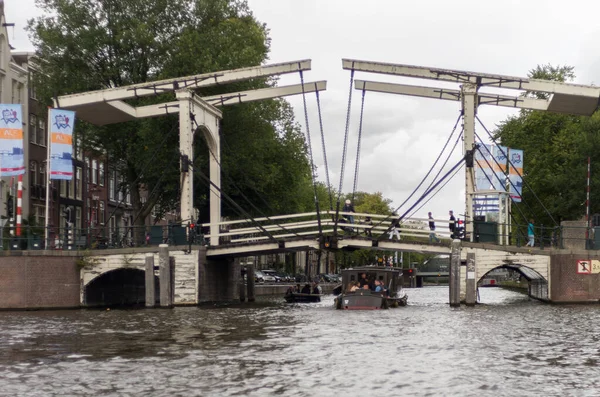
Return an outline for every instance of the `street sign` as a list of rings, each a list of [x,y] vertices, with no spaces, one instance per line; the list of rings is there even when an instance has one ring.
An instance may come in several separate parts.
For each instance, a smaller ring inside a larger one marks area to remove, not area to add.
[[[592,260],[591,263],[591,272],[592,274],[596,274],[600,273],[600,260]]]
[[[590,260],[578,260],[577,263],[577,274],[591,274],[592,270],[592,265]]]

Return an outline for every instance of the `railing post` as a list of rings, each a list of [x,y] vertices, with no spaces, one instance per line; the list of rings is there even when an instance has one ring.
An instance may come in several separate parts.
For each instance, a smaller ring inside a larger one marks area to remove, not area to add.
[[[542,223],[540,226],[540,249],[543,250],[544,248],[544,227]]]

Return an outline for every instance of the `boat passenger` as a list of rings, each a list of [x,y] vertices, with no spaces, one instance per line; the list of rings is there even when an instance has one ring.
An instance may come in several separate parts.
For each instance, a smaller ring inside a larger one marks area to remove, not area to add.
[[[295,293],[296,292],[293,286],[289,286],[287,290],[286,291],[286,295],[291,295]]]
[[[296,286],[294,292],[299,293],[301,292],[301,289],[300,284],[296,284]]]
[[[313,282],[313,289],[312,294],[318,294],[318,295],[322,294],[322,289],[319,284],[318,282]]]
[[[383,292],[383,288],[380,281],[379,280],[375,280],[375,290],[373,291],[378,292]]]
[[[304,284],[306,285],[302,288],[301,293],[304,294],[310,294],[311,290],[310,288],[310,284]]]
[[[349,286],[348,292],[354,292],[359,289],[359,285],[357,281],[352,281]]]
[[[359,287],[362,288],[366,285],[368,289],[368,284],[369,284],[368,280],[366,276],[366,273],[361,273],[361,277],[359,280]]]

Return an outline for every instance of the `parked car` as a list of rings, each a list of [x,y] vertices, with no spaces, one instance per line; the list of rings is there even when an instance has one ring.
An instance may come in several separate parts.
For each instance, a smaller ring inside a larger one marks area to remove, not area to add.
[[[267,282],[281,282],[281,279],[274,270],[263,270],[262,272],[264,275],[264,281]]]
[[[260,283],[265,282],[265,275],[261,272],[263,271],[256,271],[254,272],[255,276],[255,281],[256,283]]]

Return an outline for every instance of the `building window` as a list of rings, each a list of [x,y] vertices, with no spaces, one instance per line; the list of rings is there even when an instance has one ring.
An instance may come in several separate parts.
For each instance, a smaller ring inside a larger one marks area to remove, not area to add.
[[[85,175],[86,177],[85,182],[86,184],[90,184],[91,181],[90,176],[90,167],[89,158],[85,157],[84,159]]]
[[[74,178],[70,178],[72,179],[68,181],[68,196],[69,198],[74,199],[75,197],[75,180]]]
[[[81,228],[82,223],[81,222],[82,212],[82,208],[80,207],[75,207],[75,223],[74,227],[77,228]]]
[[[104,162],[99,162],[99,172],[98,176],[99,184],[100,186],[104,186],[104,180],[105,176],[104,169]]]
[[[45,224],[45,207],[43,206],[35,206],[35,212],[34,212],[36,224],[38,226],[44,226]]]
[[[40,177],[39,182],[40,184],[45,186],[47,181],[46,181],[45,177],[46,164],[40,164],[39,169]]]
[[[59,180],[60,188],[60,196],[63,197],[67,197],[67,182],[69,182],[65,180],[61,180],[60,182]]]
[[[111,170],[109,173],[109,200],[114,201],[115,199],[115,171]]]
[[[91,180],[93,184],[97,184],[98,183],[97,179],[98,173],[97,175],[98,163],[96,159],[94,159],[92,160],[91,177],[92,178]]]
[[[98,220],[101,225],[104,225],[105,215],[105,210],[104,201],[99,201],[99,215]]]
[[[30,113],[29,118],[29,124],[30,142],[32,143],[36,143],[36,131],[37,131],[36,127],[37,123],[37,119],[36,115]]]
[[[86,202],[87,214],[87,219],[88,225],[92,225],[92,220],[93,222],[92,215],[92,211],[91,202],[90,198],[87,198]]]
[[[16,80],[12,80],[12,86],[11,99],[11,103],[15,104],[20,102],[19,99],[19,92],[18,83]]]
[[[118,200],[120,203],[122,202],[124,197],[123,194],[124,187],[125,185],[122,177],[118,177],[119,181],[120,182],[118,188]]]
[[[82,200],[82,168],[80,167],[76,167],[76,176],[75,174],[76,180],[76,195],[75,199]]]
[[[42,118],[38,118],[37,144],[44,146],[46,145],[46,121]]]
[[[38,184],[37,177],[37,162],[35,161],[30,161],[30,185],[33,186]]]
[[[35,85],[34,81],[34,77],[33,73],[30,72],[29,75],[29,95],[31,99],[37,99],[37,94]]]

